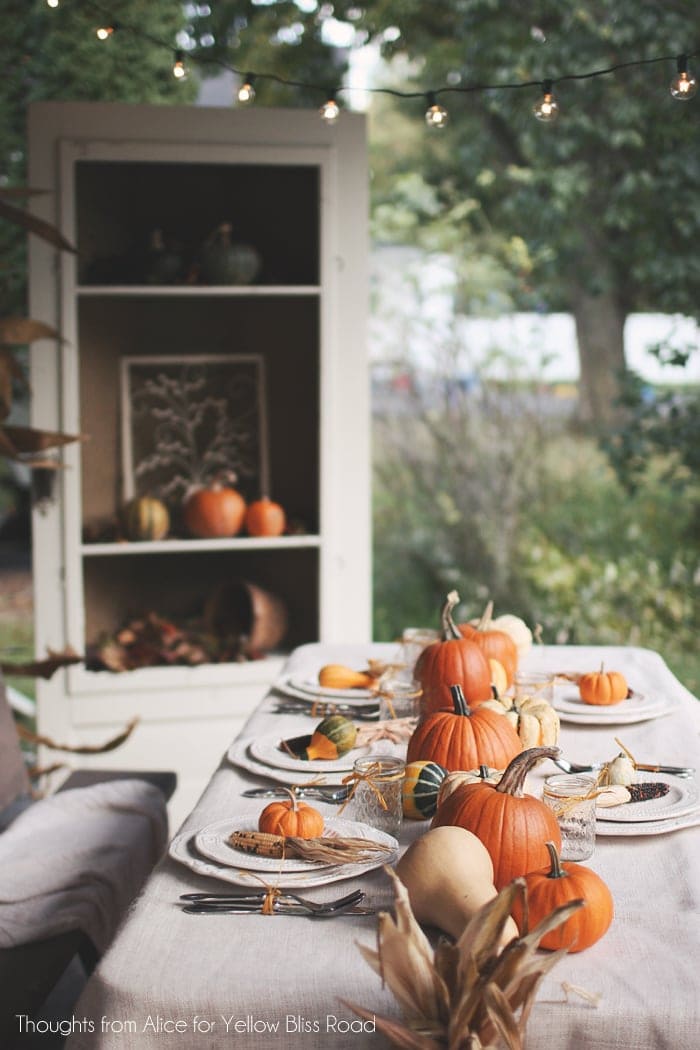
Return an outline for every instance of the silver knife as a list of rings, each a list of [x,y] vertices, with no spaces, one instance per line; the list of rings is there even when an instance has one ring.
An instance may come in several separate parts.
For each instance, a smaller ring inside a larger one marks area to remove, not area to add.
[[[346,785],[306,787],[293,785],[297,798],[311,798],[329,803],[340,803],[346,800],[350,789]],[[267,798],[288,797],[288,791],[283,785],[277,787],[263,787],[247,789],[242,792],[242,796],[248,798]]]

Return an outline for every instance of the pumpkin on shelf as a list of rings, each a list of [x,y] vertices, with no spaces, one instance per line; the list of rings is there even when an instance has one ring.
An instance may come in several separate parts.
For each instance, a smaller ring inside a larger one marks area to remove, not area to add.
[[[533,697],[516,698],[503,695],[492,701],[488,701],[483,705],[490,710],[503,713],[516,731],[522,742],[523,748],[552,745],[558,742],[560,730],[560,721],[558,713],[549,702]]]
[[[602,663],[599,671],[582,674],[579,679],[579,692],[582,700],[587,704],[597,706],[609,706],[620,702],[629,695],[629,687],[625,678],[621,673],[613,671],[606,672]]]
[[[308,839],[322,836],[325,822],[322,814],[314,808],[298,800],[293,789],[286,789],[290,799],[273,801],[260,812],[258,823],[258,830],[264,833]]]
[[[525,875],[527,906],[527,924],[532,928],[558,906],[580,899],[585,902],[585,906],[573,914],[560,926],[547,932],[540,940],[539,947],[551,950],[566,949],[571,953],[586,949],[598,941],[608,931],[614,916],[614,902],[608,886],[592,869],[572,862],[562,864],[555,844],[549,840],[546,844],[550,863],[544,868],[532,871]],[[524,927],[526,920],[522,897],[517,897],[514,902],[512,914],[523,935],[528,932]]]
[[[298,757],[307,760],[334,760],[353,748],[357,735],[357,728],[353,722],[341,715],[330,715],[318,724],[312,734],[309,744]]]
[[[244,522],[247,533],[254,537],[277,537],[284,533],[286,526],[286,517],[285,512],[281,505],[264,496],[260,499],[250,503],[246,509]]]
[[[122,507],[121,516],[125,533],[128,539],[134,541],[157,541],[166,537],[170,527],[170,518],[167,506],[162,500],[154,497],[144,496],[132,499]]]
[[[441,710],[428,715],[419,723],[409,741],[407,752],[407,762],[426,760],[436,762],[450,771],[468,769],[484,765],[504,767],[522,748],[518,735],[503,716],[478,706],[472,709],[467,704],[461,686],[456,684],[451,687],[452,711]]]
[[[512,637],[506,632],[494,627],[492,618],[493,608],[493,602],[489,601],[480,619],[476,622],[460,623],[458,627],[463,636],[477,645],[488,659],[497,661],[502,667],[505,673],[507,687],[512,684],[518,664],[518,649]]]
[[[438,808],[431,827],[456,825],[467,829],[479,837],[490,853],[493,862],[495,887],[499,890],[516,878],[541,867],[547,862],[548,852],[545,843],[550,840],[561,849],[561,834],[555,814],[539,799],[523,792],[526,775],[540,759],[557,757],[560,752],[556,746],[526,749],[513,758],[497,784],[486,781],[459,785]],[[494,719],[503,717],[486,710]]]
[[[200,538],[225,538],[235,536],[241,529],[244,522],[246,507],[245,500],[237,490],[219,481],[214,481],[211,485],[196,488],[186,496],[183,508],[183,517],[186,528],[194,536]]]
[[[492,678],[488,660],[477,644],[463,636],[452,618],[452,611],[460,600],[457,591],[450,591],[441,611],[441,638],[423,649],[416,663],[413,676],[419,681],[423,691],[422,705],[424,715],[443,709],[452,710],[450,687],[456,683],[460,685],[469,704],[476,705],[493,697]]]
[[[439,793],[443,783],[448,774],[448,769],[436,762],[428,760],[420,760],[407,764],[402,785],[402,800],[403,816],[409,819],[422,820],[432,817],[436,811]]]

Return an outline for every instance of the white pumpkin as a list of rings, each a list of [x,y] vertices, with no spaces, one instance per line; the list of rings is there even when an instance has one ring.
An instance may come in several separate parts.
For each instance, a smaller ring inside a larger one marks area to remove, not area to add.
[[[518,661],[520,662],[533,646],[533,636],[531,630],[523,620],[512,614],[505,614],[491,619],[488,625],[489,629],[502,631],[512,638],[518,651]],[[483,617],[469,620],[469,623],[474,626],[478,626],[483,622]]]
[[[558,713],[547,701],[534,697],[528,697],[517,699],[510,696],[501,696],[497,700],[487,701],[479,706],[504,714],[518,734],[524,749],[533,747],[555,745],[559,741],[560,721]]]

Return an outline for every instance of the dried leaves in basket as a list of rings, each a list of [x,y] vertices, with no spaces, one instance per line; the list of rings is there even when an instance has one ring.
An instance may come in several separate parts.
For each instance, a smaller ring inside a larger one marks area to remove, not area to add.
[[[566,951],[556,951],[544,957],[535,953],[540,940],[548,930],[561,924],[584,903],[576,900],[555,910],[532,930],[511,941],[500,951],[499,942],[516,897],[525,895],[524,879],[514,881],[476,913],[455,945],[442,940],[434,951],[413,914],[406,889],[393,871],[386,869],[394,884],[396,919],[386,912],[379,915],[378,950],[359,945],[363,956],[390,989],[403,1010],[403,1021],[376,1016],[376,1025],[394,1045],[412,1050],[496,1050],[500,1047],[521,1050],[527,1021],[542,977],[556,964]],[[375,1014],[356,1004],[344,1003],[360,1016],[371,1021]]]
[[[229,837],[228,841],[231,846],[256,855],[282,859],[292,857],[315,862],[335,864],[354,863],[362,862],[379,854],[389,854],[392,848],[383,844],[356,837],[327,837],[304,839],[293,836],[280,836],[268,833],[253,831],[235,831]]]

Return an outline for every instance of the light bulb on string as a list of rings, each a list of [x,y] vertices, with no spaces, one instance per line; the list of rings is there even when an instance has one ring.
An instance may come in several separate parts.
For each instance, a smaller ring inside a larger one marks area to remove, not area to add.
[[[337,121],[340,114],[340,108],[335,97],[335,91],[329,92],[327,100],[320,109],[319,113],[323,121],[329,125],[334,125]]]
[[[53,9],[58,8],[59,4],[59,0],[46,0],[47,4],[48,7]]]
[[[237,101],[239,105],[247,105],[252,103],[257,95],[254,86],[254,75],[250,73],[246,73],[243,84],[239,88],[237,94]]]
[[[695,96],[698,87],[696,79],[688,70],[687,56],[681,54],[677,59],[677,73],[671,82],[670,87],[671,94],[675,99],[682,100],[689,100]]]
[[[174,52],[174,61],[172,71],[175,78],[180,81],[186,80],[188,76],[188,71],[185,65],[184,57],[184,53],[181,49]]]
[[[543,96],[533,108],[534,116],[540,121],[546,123],[553,123],[558,117],[559,113],[559,109],[557,101],[552,91],[552,80],[547,78],[542,84]]]
[[[112,36],[115,31],[116,26],[112,25],[104,25],[96,28],[96,34],[99,40],[104,41],[108,40]]]
[[[427,104],[427,108],[425,114],[425,120],[428,127],[436,129],[442,129],[446,127],[449,122],[449,115],[447,110],[437,102],[436,96],[434,92],[428,92],[426,96]]]

